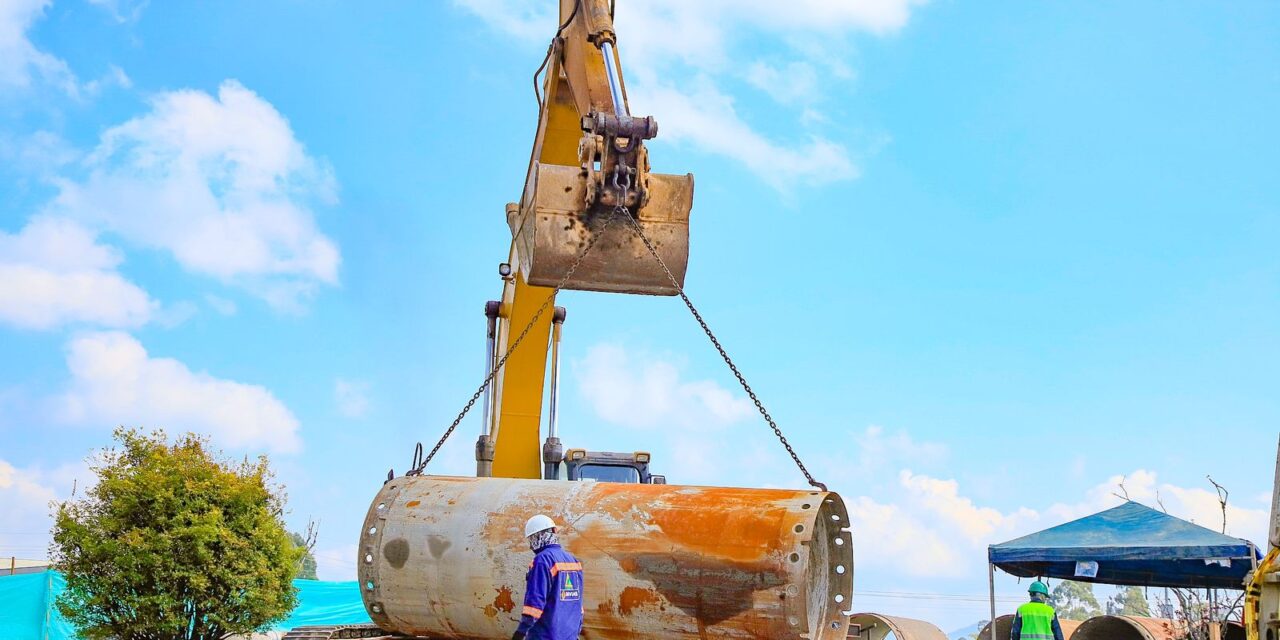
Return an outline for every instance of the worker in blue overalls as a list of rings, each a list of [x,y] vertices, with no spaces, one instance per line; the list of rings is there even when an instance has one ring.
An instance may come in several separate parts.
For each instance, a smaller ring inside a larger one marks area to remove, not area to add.
[[[546,515],[538,514],[529,519],[525,526],[525,536],[535,556],[526,577],[526,589],[521,621],[511,640],[577,640],[582,626],[583,571],[581,563],[559,545],[554,521]]]

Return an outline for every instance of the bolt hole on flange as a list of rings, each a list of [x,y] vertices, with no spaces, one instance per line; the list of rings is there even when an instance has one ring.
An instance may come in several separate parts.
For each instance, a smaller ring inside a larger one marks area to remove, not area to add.
[[[794,563],[799,562],[800,558],[800,554],[798,553],[792,553],[789,557],[790,561]]]
[[[377,531],[377,527],[375,526],[371,526],[368,530],[368,535],[375,535]]]
[[[811,506],[809,503],[805,503],[801,505],[801,508],[806,510],[811,508]]]
[[[843,546],[844,542],[843,538],[836,537],[834,541],[837,546]]]
[[[835,568],[836,573],[840,575],[844,574],[846,570],[844,565],[837,565]]]
[[[799,524],[795,525],[794,530],[797,533],[802,533],[805,529],[803,524]]]
[[[834,601],[837,603],[841,603],[844,601],[845,597],[841,594],[836,594],[834,597]]]
[[[374,559],[373,555],[371,553],[367,553],[364,557],[365,563],[368,564],[372,564]]]

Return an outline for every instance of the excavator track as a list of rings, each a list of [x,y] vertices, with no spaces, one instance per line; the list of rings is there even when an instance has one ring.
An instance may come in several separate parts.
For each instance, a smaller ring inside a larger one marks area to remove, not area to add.
[[[389,633],[375,625],[367,624],[357,625],[333,625],[305,626],[292,629],[285,634],[281,640],[336,640],[382,638],[400,637]]]

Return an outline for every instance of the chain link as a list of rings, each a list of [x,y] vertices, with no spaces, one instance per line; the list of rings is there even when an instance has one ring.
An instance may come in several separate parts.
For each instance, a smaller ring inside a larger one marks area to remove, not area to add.
[[[810,485],[824,491],[828,491],[827,486],[814,478],[803,463],[772,417],[699,312],[685,293],[679,282],[643,231],[638,220],[631,216],[626,216],[630,224],[630,228],[644,244],[650,253],[657,261],[682,300],[744,390],[748,395],[761,415],[766,421]]]
[[[405,475],[419,475],[426,466],[430,462],[489,386],[508,359],[532,329],[545,311],[551,306],[556,296],[572,276],[597,242],[617,218],[619,213],[623,213],[623,217],[631,218],[624,206],[618,206],[610,211],[600,229],[594,233],[572,264],[531,318],[529,322],[517,336],[426,457],[409,470]],[[415,462],[421,454],[415,452]],[[420,452],[421,443],[417,444]]]

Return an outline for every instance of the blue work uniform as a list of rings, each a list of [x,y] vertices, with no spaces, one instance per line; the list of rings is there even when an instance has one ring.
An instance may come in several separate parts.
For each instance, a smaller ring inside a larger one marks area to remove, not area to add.
[[[537,552],[526,577],[526,588],[521,621],[516,634],[526,636],[528,640],[577,640],[582,626],[583,571],[581,563],[558,544],[550,544]]]

